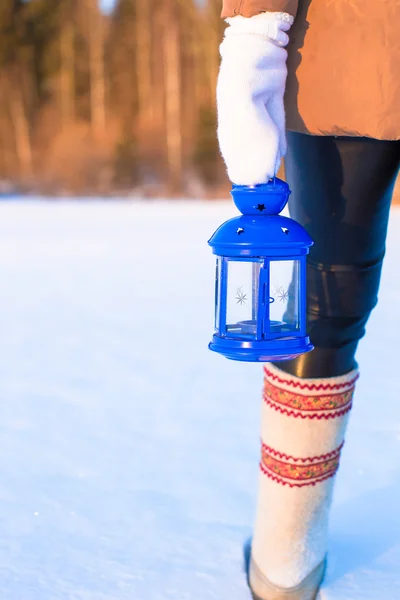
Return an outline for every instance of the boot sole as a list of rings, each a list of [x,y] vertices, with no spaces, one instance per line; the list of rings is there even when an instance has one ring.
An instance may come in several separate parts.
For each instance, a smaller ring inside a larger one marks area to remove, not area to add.
[[[326,571],[326,558],[298,585],[292,588],[282,588],[274,585],[263,575],[256,564],[251,559],[249,578],[251,592],[254,600],[316,600],[317,595]],[[258,594],[252,590],[257,587]],[[262,592],[262,596],[258,595]]]

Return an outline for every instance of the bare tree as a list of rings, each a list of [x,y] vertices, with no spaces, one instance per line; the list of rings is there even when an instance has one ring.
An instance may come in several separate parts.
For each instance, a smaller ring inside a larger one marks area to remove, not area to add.
[[[32,148],[30,128],[21,80],[17,67],[11,67],[9,73],[9,84],[8,88],[9,96],[9,108],[15,139],[15,149],[17,158],[20,168],[21,175],[28,176],[32,174]]]
[[[74,18],[75,0],[64,0],[60,9],[60,30],[59,39],[60,61],[59,86],[60,110],[62,127],[64,128],[70,124],[75,119],[75,27]]]
[[[181,74],[180,51],[180,41],[177,9],[172,0],[165,0],[164,43],[165,90],[166,141],[168,166],[170,179],[173,186],[180,187],[182,176],[182,139],[181,116]]]
[[[11,128],[14,135],[14,148],[21,175],[30,175],[32,170],[32,152],[31,129],[28,110],[28,94],[32,95],[32,79],[29,70],[32,53],[27,46],[27,30],[24,18],[25,6],[20,0],[4,0],[0,9],[0,16],[2,20],[3,30],[1,40],[0,63],[2,67],[2,84],[5,94],[5,103],[10,120]]]
[[[203,14],[204,26],[202,30],[207,37],[203,41],[203,46],[205,58],[205,62],[210,96],[210,102],[215,103],[215,96],[216,84],[219,68],[220,59],[219,52],[219,46],[222,40],[225,23],[220,19],[221,5],[221,0],[207,0],[205,5]]]
[[[81,0],[86,13],[87,36],[89,52],[90,99],[90,105],[91,125],[93,137],[98,138],[104,135],[106,128],[105,82],[104,53],[104,28],[103,17],[100,12],[97,0]]]
[[[136,57],[136,67],[139,116],[145,120],[152,118],[153,114],[152,66],[152,38],[151,18],[154,7],[152,0],[135,0],[135,7],[136,17],[135,21]]]

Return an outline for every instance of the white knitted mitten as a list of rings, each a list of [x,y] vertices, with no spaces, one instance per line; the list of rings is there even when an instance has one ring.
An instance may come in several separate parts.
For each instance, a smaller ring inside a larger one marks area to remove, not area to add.
[[[285,32],[289,30],[293,22],[293,17],[286,13],[266,12],[250,18],[239,16],[226,19],[229,25],[225,32],[225,36],[220,48],[222,58],[217,87],[218,125],[218,136],[221,152],[226,164],[229,178],[236,184],[247,185],[265,183],[277,173],[282,158],[286,152],[285,117],[283,98],[286,84],[287,70],[286,66],[287,52],[284,48],[290,40]]]
[[[287,374],[273,365],[266,364],[262,424],[262,452],[258,508],[252,547],[252,567],[250,573],[250,585],[258,598],[270,598],[270,583],[284,590],[296,588],[324,561],[327,550],[328,520],[333,491],[334,477],[337,471],[351,407],[355,384],[358,374],[356,370],[343,376],[325,379],[302,379]],[[283,597],[291,598],[314,597],[300,594],[291,596],[286,592]]]

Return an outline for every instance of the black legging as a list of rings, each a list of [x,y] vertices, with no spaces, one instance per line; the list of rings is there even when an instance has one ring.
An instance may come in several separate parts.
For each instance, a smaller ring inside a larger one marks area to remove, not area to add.
[[[384,253],[390,205],[395,181],[400,165],[400,142],[385,141],[363,138],[310,136],[289,131],[286,161],[286,177],[292,192],[289,205],[291,216],[305,227],[315,242],[310,253],[307,272],[308,288],[308,332],[315,347],[313,351],[294,360],[278,363],[280,368],[299,377],[327,377],[345,374],[356,366],[355,355],[358,343],[365,332],[365,327],[371,311],[376,304]]]

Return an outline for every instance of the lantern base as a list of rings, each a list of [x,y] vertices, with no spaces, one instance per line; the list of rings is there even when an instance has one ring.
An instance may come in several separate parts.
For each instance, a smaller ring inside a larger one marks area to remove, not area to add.
[[[263,362],[291,360],[302,354],[309,352],[314,348],[308,336],[302,337],[294,337],[277,340],[277,339],[257,341],[248,341],[228,339],[215,334],[209,345],[209,349],[222,355],[232,360],[248,362]]]

